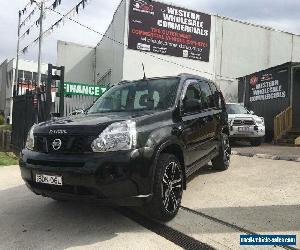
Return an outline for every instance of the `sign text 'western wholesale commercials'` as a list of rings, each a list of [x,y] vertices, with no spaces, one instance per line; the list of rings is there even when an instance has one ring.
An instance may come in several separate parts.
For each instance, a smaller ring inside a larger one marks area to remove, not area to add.
[[[151,52],[160,54],[186,58],[208,62],[209,61],[210,47],[211,15],[176,7],[162,3],[153,1],[152,2],[141,0],[131,0],[129,16],[129,29],[128,48],[147,52]]]

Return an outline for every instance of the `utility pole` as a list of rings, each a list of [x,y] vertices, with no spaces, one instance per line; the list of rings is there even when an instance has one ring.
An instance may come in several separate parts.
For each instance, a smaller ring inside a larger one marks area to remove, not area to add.
[[[40,88],[41,84],[41,54],[43,38],[42,39],[43,30],[43,26],[44,8],[44,0],[41,0],[40,7],[40,15],[39,22],[40,28],[39,39],[39,43],[38,60],[38,75],[37,84]]]
[[[20,33],[21,15],[21,11],[19,11],[18,14],[18,31],[17,36],[18,34],[17,45],[17,49],[16,62],[15,75],[12,84],[11,96],[10,105],[10,116],[9,123],[12,124],[13,114],[12,116],[13,108],[13,100],[14,94],[18,95],[19,89],[19,83],[18,85],[19,80],[18,76],[19,60],[20,41]]]
[[[13,85],[15,84],[17,93],[18,95],[18,71],[19,61],[19,57],[20,41],[20,32],[21,16],[21,11],[19,11],[18,26],[18,31],[17,48],[16,64],[15,75],[14,81],[15,83]],[[14,89],[14,86],[11,87]]]

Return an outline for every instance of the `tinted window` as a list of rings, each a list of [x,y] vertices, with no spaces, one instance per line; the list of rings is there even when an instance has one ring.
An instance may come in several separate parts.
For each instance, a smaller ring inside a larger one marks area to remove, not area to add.
[[[163,78],[161,79],[152,79],[139,81],[117,85],[109,90],[96,101],[94,105],[90,108],[89,113],[117,112],[126,112],[146,110],[164,110],[169,108],[173,106],[175,102],[178,87],[180,78]]]
[[[200,87],[197,81],[189,80],[185,83],[188,84],[189,84],[186,90],[185,96],[183,100],[184,110],[185,113],[191,113],[198,112],[200,111],[202,107],[201,102],[201,94]],[[190,105],[191,101],[194,101],[194,105]],[[197,103],[198,100],[198,105],[196,105]]]
[[[204,109],[211,108],[215,106],[213,97],[212,93],[210,89],[209,83],[205,81],[199,81],[201,92],[201,98],[202,108]]]

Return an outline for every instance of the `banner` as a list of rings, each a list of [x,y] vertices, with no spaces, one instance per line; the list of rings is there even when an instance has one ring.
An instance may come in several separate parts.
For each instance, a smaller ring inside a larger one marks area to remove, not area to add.
[[[71,82],[65,82],[64,85],[64,92],[65,96],[81,95],[86,96],[94,96],[98,97],[102,95],[106,90],[106,87],[98,85],[92,84],[75,83]],[[59,88],[57,88],[57,96],[59,96]]]
[[[210,47],[211,19],[210,15],[177,7],[154,1],[138,0],[131,0],[129,14],[129,27],[128,48],[130,49],[156,53],[160,54],[186,58],[208,62],[209,61]]]
[[[289,98],[288,93],[288,70],[275,70],[273,71],[265,71],[254,74],[250,76],[248,81],[249,87],[249,102],[266,101],[270,101],[274,99],[282,99]]]

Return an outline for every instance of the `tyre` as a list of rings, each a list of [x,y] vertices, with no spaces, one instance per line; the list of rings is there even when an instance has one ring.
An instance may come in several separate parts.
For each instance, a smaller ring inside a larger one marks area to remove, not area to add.
[[[229,141],[229,138],[227,134],[222,133],[221,136],[221,145],[219,151],[219,155],[212,160],[212,165],[214,170],[219,170],[223,171],[228,169],[230,161],[231,149]]]
[[[262,139],[260,138],[254,138],[256,139],[252,139],[250,142],[252,146],[260,146],[262,143]]]
[[[169,154],[161,154],[159,158],[157,163],[155,176],[153,190],[153,197],[148,207],[148,214],[152,217],[158,220],[163,221],[168,221],[174,218],[178,212],[181,204],[181,200],[183,191],[183,174],[182,167],[179,162],[177,158],[173,155]]]

